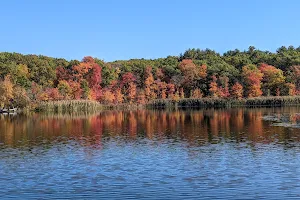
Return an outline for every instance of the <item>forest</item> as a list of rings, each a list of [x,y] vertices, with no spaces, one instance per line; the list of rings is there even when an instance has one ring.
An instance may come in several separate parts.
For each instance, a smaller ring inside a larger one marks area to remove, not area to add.
[[[223,99],[240,99],[264,96],[294,96],[300,94],[300,47],[296,48],[292,46],[278,48],[276,52],[262,51],[250,46],[246,51],[237,50],[231,50],[221,54],[209,49],[189,49],[178,56],[169,56],[165,58],[153,59],[142,59],[120,60],[112,62],[105,62],[100,59],[87,56],[80,61],[76,60],[69,61],[61,58],[54,58],[41,55],[23,55],[18,53],[0,52],[0,107],[13,105],[21,107],[42,102],[65,100],[92,100],[108,105],[131,104],[145,104],[158,99],[171,99],[176,101],[182,99],[218,98]]]

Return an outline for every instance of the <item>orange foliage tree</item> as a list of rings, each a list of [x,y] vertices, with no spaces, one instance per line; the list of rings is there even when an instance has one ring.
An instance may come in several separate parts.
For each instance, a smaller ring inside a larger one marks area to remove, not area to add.
[[[240,83],[236,82],[232,87],[231,91],[232,97],[238,99],[242,99],[243,97],[243,91],[244,93],[243,88],[243,87]]]
[[[144,81],[145,88],[144,88],[146,100],[148,101],[156,98],[157,97],[157,93],[156,95],[155,90],[157,89],[157,85],[155,83],[154,78],[152,72],[152,67],[148,66],[147,68],[146,66],[145,73],[145,83]]]
[[[213,75],[212,78],[212,80],[210,84],[209,85],[209,91],[211,96],[214,97],[218,97],[218,90],[217,79],[215,75]]]
[[[191,59],[185,59],[180,62],[179,67],[180,70],[183,75],[183,79],[182,86],[183,86],[185,91],[189,93],[191,93],[191,91],[198,83],[201,79],[205,79],[207,75],[207,66],[205,65],[203,65],[199,67],[195,65]]]
[[[192,95],[191,97],[194,98],[202,98],[203,96],[203,94],[199,88],[195,88],[197,89],[193,90]]]
[[[129,103],[133,103],[136,97],[136,90],[137,88],[135,83],[134,82],[130,82],[129,85],[127,92],[127,98]]]
[[[296,95],[297,91],[296,93],[296,85],[292,83],[286,83],[286,85],[288,89],[288,95],[292,96]]]
[[[105,89],[104,91],[103,89],[103,94],[102,99],[101,97],[103,103],[110,104],[112,104],[115,100],[115,96],[109,89]]]
[[[257,97],[262,95],[261,85],[261,81],[263,77],[263,73],[254,65],[247,65],[242,68],[242,76],[246,85],[247,93],[248,97]]]
[[[118,88],[115,90],[114,97],[115,95],[114,101],[115,99],[115,104],[123,103],[124,99],[124,94],[123,96],[122,92],[120,88]]]
[[[0,101],[1,107],[5,106],[9,106],[11,101],[13,98],[13,88],[14,86],[9,75],[7,75],[1,83],[0,81]]]

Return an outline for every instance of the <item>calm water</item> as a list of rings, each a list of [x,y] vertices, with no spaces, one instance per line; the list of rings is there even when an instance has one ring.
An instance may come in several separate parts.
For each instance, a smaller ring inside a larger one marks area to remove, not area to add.
[[[91,116],[46,115],[18,116],[0,116],[0,199],[61,199],[65,198],[80,199],[159,199],[300,199],[300,130],[298,126],[300,122],[300,108],[293,108],[269,108],[179,111],[140,111],[132,112],[110,111]]]

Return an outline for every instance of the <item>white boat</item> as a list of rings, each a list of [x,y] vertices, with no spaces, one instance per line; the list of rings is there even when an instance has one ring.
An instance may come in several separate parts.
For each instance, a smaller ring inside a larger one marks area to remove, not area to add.
[[[12,108],[6,109],[8,108],[2,108],[4,109],[0,109],[0,113],[16,113],[17,112],[17,108]]]
[[[12,108],[8,110],[10,111],[8,112],[13,113],[17,111],[17,108]]]

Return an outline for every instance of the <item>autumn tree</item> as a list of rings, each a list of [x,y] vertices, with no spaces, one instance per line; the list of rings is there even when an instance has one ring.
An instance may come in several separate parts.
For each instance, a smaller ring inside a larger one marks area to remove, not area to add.
[[[164,82],[163,81],[160,88],[161,92],[161,97],[162,99],[166,99],[167,97],[167,84]]]
[[[231,91],[232,97],[238,99],[242,99],[243,97],[243,91],[244,93],[243,88],[243,86],[238,82],[237,82],[232,86]]]
[[[293,96],[295,96],[297,94],[296,85],[292,83],[286,83],[286,86],[288,90],[288,95]]]
[[[173,96],[172,95],[172,100],[177,101],[181,100],[180,99],[180,94],[178,90],[177,90]]]
[[[22,64],[18,64],[20,65],[17,65],[11,78],[13,79],[14,84],[18,85],[25,88],[29,88],[30,86],[30,79],[29,81],[30,75],[29,70],[27,66],[28,65]]]
[[[117,88],[114,93],[114,98],[115,104],[118,104],[123,103],[124,99],[124,94],[123,96],[122,92],[120,88]]]
[[[13,100],[13,88],[14,86],[9,75],[5,76],[4,80],[0,82],[0,101],[1,107],[5,106],[9,106],[10,105],[12,100]]]
[[[263,73],[254,65],[247,65],[242,68],[242,76],[244,80],[246,87],[247,96],[250,97],[257,97],[262,95],[261,85],[261,81],[263,77]]]
[[[112,104],[115,100],[115,95],[108,89],[104,89],[103,91],[103,95],[101,99],[102,99],[102,102],[108,104]]]
[[[182,84],[185,90],[189,93],[194,88],[195,88],[201,84],[201,79],[203,80],[206,78],[207,74],[207,66],[205,65],[203,65],[199,67],[195,65],[191,59],[185,59],[181,61],[179,65],[179,68],[183,75],[183,82]]]
[[[82,98],[84,99],[88,99],[90,94],[90,89],[88,85],[88,83],[85,79],[81,81]]]
[[[136,79],[134,75],[130,72],[128,72],[124,74],[123,73],[120,85],[122,89],[122,93],[124,94],[124,99],[125,97],[126,101],[132,103],[136,95],[136,85],[135,83]]]
[[[290,81],[295,84],[296,88],[296,90],[300,90],[300,65],[294,65],[296,66],[292,66],[289,68],[290,78],[291,80]]]
[[[27,93],[25,89],[20,86],[15,86],[13,90],[14,102],[14,106],[21,107],[19,108],[24,108],[26,106],[30,103],[30,98],[29,98]]]
[[[61,80],[57,86],[57,88],[59,92],[63,99],[67,100],[72,99],[72,89],[67,81],[63,80]]]
[[[49,88],[47,89],[46,89],[45,93],[47,93],[48,99],[49,100],[53,101],[60,100],[61,100],[61,96],[57,88]]]
[[[278,69],[273,66],[265,64],[261,64],[259,67],[259,69],[263,74],[263,81],[262,79],[263,85],[263,89],[264,93],[268,95],[269,94],[275,95],[275,93],[278,97],[280,94],[280,87],[282,87],[284,82],[285,82],[285,78],[282,70]]]
[[[95,95],[95,99],[99,100],[101,96],[101,87],[100,85],[102,80],[101,73],[101,68],[98,64],[94,63],[90,63],[91,67],[90,71],[87,77],[87,80],[89,84],[89,86]]]
[[[203,97],[203,94],[199,88],[196,88],[196,89],[192,91],[192,93],[191,97],[194,98],[198,99]]]
[[[214,97],[218,97],[218,88],[217,79],[215,75],[212,76],[212,81],[210,82],[209,87],[210,96]]]
[[[40,94],[42,91],[41,85],[40,87],[37,83],[33,82],[32,81],[30,93],[29,96],[29,98],[34,101],[37,101],[39,98]]]
[[[145,96],[148,101],[152,99],[154,99],[154,98],[156,95],[154,90],[156,86],[155,86],[154,82],[154,78],[152,72],[152,67],[148,66],[145,71],[145,81],[144,83],[145,87],[144,92],[145,90]]]
[[[69,87],[70,85],[71,91],[71,99],[75,99],[77,100],[81,99],[82,95],[82,91],[81,84],[77,82],[69,80],[68,83]]]
[[[126,91],[128,101],[129,103],[133,103],[136,97],[136,92],[137,88],[135,83],[134,82],[130,82],[129,85],[127,92]]]
[[[167,98],[172,99],[174,95],[175,91],[175,85],[171,83],[167,84]]]
[[[205,65],[201,65],[199,69],[199,76],[201,79],[205,79],[207,76],[207,65],[203,64]]]
[[[137,103],[142,105],[145,104],[146,104],[146,99],[144,90],[139,90],[137,94]]]
[[[185,98],[185,94],[183,88],[180,88],[179,91],[179,95],[181,99]]]
[[[67,68],[60,66],[56,68],[56,79],[57,79],[56,81],[58,82],[62,80],[67,80],[65,81],[72,79],[72,75],[71,70],[68,70]]]
[[[162,82],[164,80],[165,76],[163,72],[162,68],[157,68],[156,70],[156,74],[155,74],[157,79],[161,80]]]
[[[156,80],[155,83],[156,87],[153,87],[157,90],[153,92],[157,92],[157,96],[162,99],[166,99],[167,97],[167,83],[165,82],[161,82],[160,80]]]
[[[221,86],[219,88],[219,96],[223,98],[226,98],[230,96],[229,87],[229,78],[226,76],[221,76],[219,79]]]

